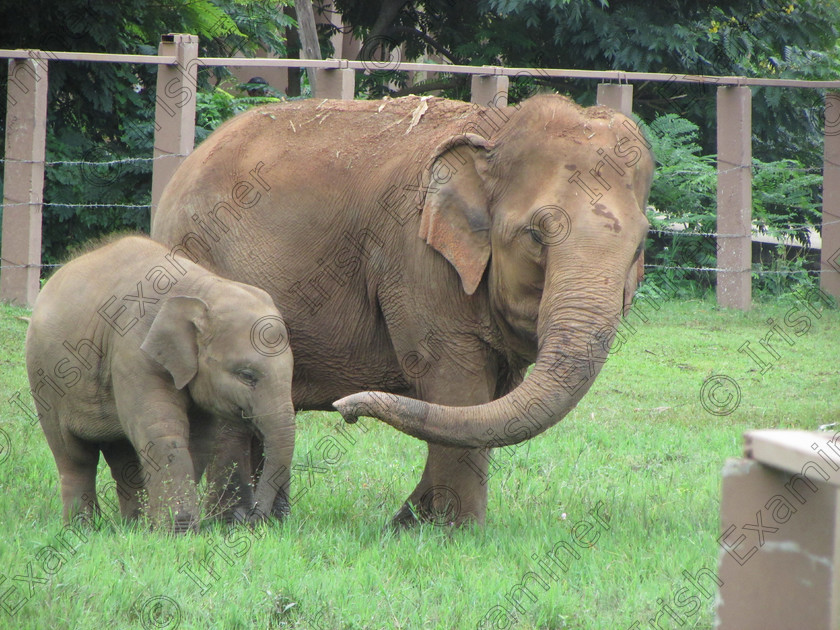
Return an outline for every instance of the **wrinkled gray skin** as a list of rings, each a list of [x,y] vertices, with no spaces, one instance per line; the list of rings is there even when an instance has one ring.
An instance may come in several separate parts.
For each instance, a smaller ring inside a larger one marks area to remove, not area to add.
[[[210,462],[218,440],[225,443],[225,453],[234,452],[240,471],[231,491],[239,497],[238,514],[255,520],[264,516],[276,500],[281,512],[287,497],[295,428],[291,397],[292,357],[286,341],[276,342],[278,333],[286,334],[278,311],[265,291],[218,277],[188,260],[171,258],[165,248],[146,238],[131,236],[107,244],[71,261],[48,279],[35,304],[26,339],[27,370],[40,421],[59,470],[64,518],[87,517],[97,510],[95,476],[101,450],[116,482],[122,516],[132,519],[139,514],[141,489],[147,493],[152,523],[180,532],[197,528],[198,502],[195,483]],[[254,430],[264,440],[266,455],[264,473],[254,496],[250,488],[249,447]],[[226,484],[226,475],[219,469],[212,474],[219,484]],[[211,494],[218,500],[229,489],[217,486]]]
[[[360,415],[375,416],[428,443],[428,459],[419,483],[395,517],[396,525],[408,525],[459,506],[448,522],[484,521],[486,511],[488,448],[527,440],[559,421],[589,389],[606,357],[619,317],[636,288],[643,241],[648,228],[644,210],[653,172],[652,157],[636,126],[623,115],[603,107],[583,109],[561,96],[543,95],[502,110],[439,99],[408,98],[385,101],[301,101],[257,108],[226,123],[189,155],[164,192],[152,228],[152,237],[229,277],[264,288],[282,308],[291,331],[295,356],[294,395],[296,409],[330,409],[332,402],[351,423]],[[526,367],[536,361],[533,373],[523,381]]]

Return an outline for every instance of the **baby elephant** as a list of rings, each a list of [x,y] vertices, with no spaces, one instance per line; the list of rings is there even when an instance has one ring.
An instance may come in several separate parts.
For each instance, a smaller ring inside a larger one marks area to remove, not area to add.
[[[215,451],[220,458],[247,457],[254,432],[263,440],[266,460],[255,495],[250,489],[250,462],[240,464],[238,510],[249,512],[250,520],[288,511],[289,480],[295,429],[291,390],[293,362],[284,321],[266,291],[219,277],[146,238],[129,235],[72,260],[49,279],[35,303],[26,339],[26,362],[31,389],[41,424],[60,473],[64,520],[98,511],[94,482],[101,450],[116,482],[122,516],[133,519],[139,512],[139,491],[146,490],[151,522],[171,526],[176,533],[197,529],[198,503],[196,484]]]

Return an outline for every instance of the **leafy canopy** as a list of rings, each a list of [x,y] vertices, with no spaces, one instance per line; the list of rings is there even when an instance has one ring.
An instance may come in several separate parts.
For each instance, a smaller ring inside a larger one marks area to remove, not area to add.
[[[294,22],[281,9],[292,0],[165,0],[159,4],[136,0],[61,0],[37,0],[0,4],[0,48],[143,54],[156,54],[161,35],[174,32],[198,34],[201,56],[230,56],[238,51],[253,57],[259,46],[281,56],[285,56],[285,29]],[[151,65],[58,61],[49,61],[47,160],[102,162],[150,157],[152,153],[156,66]],[[63,257],[68,246],[117,229],[148,230],[152,164],[148,160],[107,165],[54,165],[46,168],[45,203],[43,226],[43,261],[53,262]],[[199,103],[206,103],[213,83],[228,76],[223,69],[212,75],[205,69],[199,70]],[[200,114],[198,122],[198,136],[207,135],[206,121]],[[0,102],[0,122],[5,128],[6,101]],[[7,63],[0,64],[0,82],[6,83]],[[104,204],[104,207],[80,208],[73,204]]]

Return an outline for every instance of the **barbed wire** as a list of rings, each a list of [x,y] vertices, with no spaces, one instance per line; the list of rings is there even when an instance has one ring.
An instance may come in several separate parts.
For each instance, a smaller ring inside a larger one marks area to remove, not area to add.
[[[9,263],[13,264],[5,265],[0,265],[0,269],[21,268],[46,268],[59,267],[63,266],[63,263],[59,264],[34,264],[30,263],[26,264],[17,264],[10,260],[5,258],[0,257],[0,261]]]
[[[710,236],[719,238],[740,237],[745,236],[742,234],[721,234],[710,232],[699,232],[686,230],[666,229],[656,229],[650,228],[647,233],[652,233],[673,234],[689,236]]]
[[[0,163],[38,164],[42,164],[46,166],[67,165],[81,165],[100,166],[139,162],[152,162],[157,160],[175,157],[188,157],[188,154],[168,154],[149,158],[122,158],[118,160],[104,161],[97,162],[80,160],[47,161],[43,160],[21,160],[13,158],[0,158]]]
[[[12,158],[0,158],[0,163],[39,164],[46,166],[88,166],[101,167],[132,163],[146,163],[174,157],[187,158],[188,154],[168,154],[155,157],[131,158],[103,161],[73,160],[20,160]],[[645,269],[658,269],[721,273],[748,272],[759,275],[785,275],[826,273],[834,270],[784,270],[738,269],[711,267],[696,267],[644,264]],[[36,205],[59,208],[105,208],[150,209],[152,204],[134,204],[100,203],[74,204],[51,202],[36,204],[28,202],[3,203],[4,207],[15,207]],[[669,171],[667,175],[703,175],[718,176],[746,169],[756,170],[779,167],[769,164],[751,164],[747,165],[735,165],[722,170],[715,168],[711,171],[700,169]],[[757,234],[730,234],[682,229],[652,228],[648,233],[721,238],[742,238],[748,236],[752,237]],[[6,259],[1,260],[7,264],[0,265],[0,269],[21,268],[54,268],[64,266],[60,264],[18,264]],[[784,168],[787,171],[814,173],[824,173],[824,167],[805,167],[801,168]],[[785,226],[786,230],[802,229],[807,230],[816,230],[818,226],[807,224],[792,224]],[[826,159],[824,164],[840,168],[840,164]],[[840,223],[839,219],[822,222],[822,226]],[[804,249],[816,249],[809,246],[801,245]]]
[[[4,207],[29,206],[33,205],[40,206],[74,208],[132,208],[134,209],[143,208],[150,209],[152,204],[127,204],[107,203],[85,204],[73,204],[46,202],[42,203],[19,202],[7,203],[3,204]]]
[[[722,238],[736,238],[750,236],[757,236],[767,234],[772,236],[771,231],[783,231],[800,229],[816,231],[819,225],[807,224],[789,224],[783,228],[772,227],[765,232],[753,232],[749,234],[731,234],[711,232],[701,232],[687,229],[649,228],[648,233],[671,234],[686,236],[698,236]],[[823,222],[823,226],[840,223],[840,218],[834,220]]]
[[[649,264],[645,264],[644,267],[654,269],[668,269],[684,271],[691,271],[740,273],[748,272],[760,275],[783,275],[806,274],[837,273],[832,269],[820,270],[799,269],[801,270],[766,270],[749,268],[747,269],[722,268],[712,267],[692,267],[681,265],[676,266]]]
[[[739,170],[750,169],[755,171],[767,169],[782,170],[786,172],[817,173],[823,173],[825,169],[824,166],[806,167],[798,167],[792,168],[785,165],[781,167],[775,164],[769,163],[754,164],[748,165],[735,165],[729,168],[723,170],[719,170],[713,166],[711,172],[705,169],[700,168],[671,171],[670,170],[662,171],[663,165],[660,165],[659,172],[666,175],[703,175],[701,174],[716,175],[725,174]],[[830,160],[824,160],[825,163],[833,167],[840,168],[840,164],[834,162]]]
[[[718,273],[725,272],[733,273],[734,272],[748,272],[759,275],[784,275],[807,274],[817,274],[835,272],[831,269],[821,270],[809,270],[805,269],[792,271],[788,270],[779,270],[743,269],[708,267],[690,267],[682,265],[673,266],[667,265],[649,264],[645,264],[644,269],[660,269],[686,271],[693,271],[714,272]],[[0,265],[0,269],[23,268],[53,268],[62,266],[65,264],[16,264],[9,260],[2,257],[3,262],[11,263],[13,264]]]
[[[65,165],[78,166],[84,165],[89,166],[108,166],[126,163],[145,162],[152,162],[157,160],[175,157],[188,157],[188,154],[169,154],[161,156],[148,158],[122,158],[118,160],[103,161],[67,160],[54,161],[38,160],[22,160],[11,158],[0,158],[0,163],[33,164],[42,164],[46,166],[61,166]],[[731,167],[723,170],[714,169],[713,173],[708,174],[720,175],[740,170],[758,168],[764,168],[765,165],[735,165]],[[678,171],[669,171],[667,175],[675,175],[680,174],[693,175],[706,174],[705,171],[698,169],[689,169]],[[823,170],[815,167],[814,167],[813,172]],[[784,170],[796,170],[787,168]]]
[[[707,175],[711,176],[724,175],[735,171],[749,169],[756,171],[766,169],[780,170],[778,166],[767,164],[759,165],[740,165],[721,170],[713,167],[711,171],[703,169],[687,169],[671,171],[669,170],[663,171],[661,166],[658,172],[662,175],[670,176],[673,175]],[[784,172],[796,172],[819,173],[823,173],[823,168],[819,167],[811,167],[793,168],[783,167]]]
[[[47,166],[62,166],[66,165],[73,166],[83,165],[92,166],[109,166],[127,163],[148,162],[175,157],[188,157],[190,154],[168,154],[155,157],[137,158],[121,158],[116,160],[102,161],[72,160],[23,160],[12,158],[0,158],[0,163],[37,164],[43,164]],[[716,168],[710,173],[703,169],[688,169],[676,171],[667,171],[667,175],[699,175],[704,174],[719,175],[746,169],[758,170],[765,169],[779,169],[778,165],[764,163],[760,164],[737,165],[721,170]],[[824,167],[814,166],[816,167],[800,167],[794,168],[784,167],[783,171],[790,172],[823,173]],[[840,168],[840,164],[826,159],[824,163],[834,167]]]

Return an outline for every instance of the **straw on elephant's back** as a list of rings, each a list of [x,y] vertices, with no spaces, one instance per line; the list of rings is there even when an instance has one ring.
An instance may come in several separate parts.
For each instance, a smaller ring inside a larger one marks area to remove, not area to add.
[[[385,101],[307,100],[274,104],[256,108],[230,121],[216,131],[220,139],[201,161],[205,165],[223,146],[226,154],[231,147],[239,146],[244,152],[257,147],[269,150],[274,158],[305,161],[307,154],[321,163],[341,169],[376,168],[394,157],[396,146],[401,157],[412,156],[419,165],[430,159],[432,149],[451,136],[473,129],[483,108],[477,105],[432,97],[409,96]],[[324,148],[324,132],[330,135],[330,147]]]

